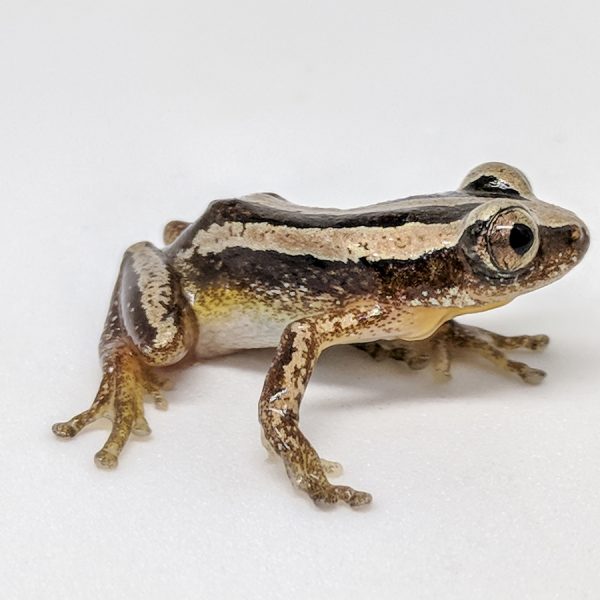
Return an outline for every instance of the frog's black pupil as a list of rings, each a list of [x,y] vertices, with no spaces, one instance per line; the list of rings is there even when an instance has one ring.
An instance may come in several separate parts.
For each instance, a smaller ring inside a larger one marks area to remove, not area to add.
[[[509,242],[512,249],[520,256],[524,255],[532,246],[534,239],[533,231],[526,225],[518,223],[513,225],[509,237]]]

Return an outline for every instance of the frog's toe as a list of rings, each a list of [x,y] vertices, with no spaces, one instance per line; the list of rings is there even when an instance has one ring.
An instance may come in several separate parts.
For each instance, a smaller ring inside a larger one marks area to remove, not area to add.
[[[53,433],[59,437],[66,438],[71,438],[75,436],[87,425],[103,417],[108,416],[113,397],[113,378],[111,373],[105,373],[103,377],[99,390],[90,408],[76,415],[67,421],[56,423],[52,426]]]
[[[447,380],[451,378],[451,354],[448,340],[442,337],[432,339],[432,362],[435,375],[441,380]]]
[[[108,470],[116,468],[118,465],[118,456],[106,450],[103,449],[95,454],[94,460],[97,467]]]
[[[516,366],[517,364],[516,372],[521,378],[524,382],[532,385],[536,385],[542,382],[546,375],[545,371],[535,368],[530,367],[524,363],[517,363],[513,361]]]
[[[310,494],[313,500],[317,505],[322,504],[334,504],[342,501],[352,507],[358,507],[372,503],[372,496],[370,493],[356,490],[348,486],[338,485],[332,485],[331,484],[321,487]]]
[[[155,407],[160,410],[164,411],[168,409],[168,402],[164,396],[161,390],[154,390],[149,393],[153,399]]]
[[[152,431],[146,419],[143,415],[138,415],[132,428],[132,433],[138,436],[146,436],[150,435]]]
[[[547,347],[550,341],[548,336],[543,334],[533,335],[505,336],[484,329],[474,328],[473,329],[490,338],[497,347],[503,349],[525,349],[533,351],[540,351]]]
[[[55,423],[52,427],[53,433],[59,437],[66,438],[71,438],[75,436],[79,431],[68,421],[64,422]]]
[[[343,467],[341,463],[324,459],[320,459],[321,466],[326,475],[334,477],[340,477],[343,473]]]
[[[145,368],[143,372],[145,392],[153,399],[156,408],[160,410],[168,410],[168,403],[164,395],[163,391],[167,391],[173,389],[173,384],[171,380],[167,378],[161,377],[149,368]]]
[[[539,351],[544,349],[549,345],[550,339],[548,335],[542,334],[537,335],[525,336],[521,337],[526,338],[523,343],[521,347],[534,351]]]

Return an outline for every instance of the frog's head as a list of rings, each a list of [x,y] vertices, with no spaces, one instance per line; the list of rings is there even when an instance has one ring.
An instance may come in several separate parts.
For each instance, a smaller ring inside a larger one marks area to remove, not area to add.
[[[469,286],[470,295],[478,302],[501,302],[508,301],[521,294],[541,287],[561,277],[578,263],[584,256],[589,245],[589,233],[584,223],[572,212],[536,199],[528,180],[519,170],[502,163],[487,163],[477,167],[470,172],[461,184],[462,191],[477,198],[481,203],[469,213],[464,222],[464,231],[458,245],[466,267],[465,283]]]

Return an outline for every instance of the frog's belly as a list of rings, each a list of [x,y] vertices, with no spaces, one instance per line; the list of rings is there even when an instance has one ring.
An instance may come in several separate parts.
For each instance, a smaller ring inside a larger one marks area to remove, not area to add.
[[[304,315],[298,314],[278,314],[267,310],[242,308],[233,309],[217,315],[197,314],[198,336],[195,353],[198,358],[207,358],[230,353],[245,349],[273,347],[277,346],[284,328],[290,323]],[[421,339],[430,335],[445,321],[454,316],[455,312],[447,309],[403,309],[400,321],[395,313],[378,324],[340,336],[331,342],[335,344],[370,342],[383,339],[396,339],[401,338],[409,341]]]
[[[284,317],[278,318],[241,310],[230,312],[226,315],[215,318],[198,318],[198,336],[195,351],[196,358],[207,358],[230,353],[245,349],[275,347],[278,343],[283,330],[292,319]]]
[[[245,349],[276,347],[283,331],[288,324],[300,318],[320,313],[325,309],[323,299],[305,298],[301,300],[297,294],[276,294],[272,297],[244,291],[215,287],[188,294],[193,298],[192,307],[196,317],[198,332],[195,354],[198,358],[206,358],[226,354]]]
[[[198,336],[195,351],[196,358],[208,358],[247,349],[274,347],[278,345],[282,333],[286,326],[300,318],[323,313],[324,307],[311,304],[289,303],[285,306],[257,301],[253,298],[241,301],[239,295],[221,291],[219,296],[193,305],[198,325]],[[388,340],[401,339],[408,341],[422,340],[433,334],[441,324],[457,316],[468,313],[485,311],[503,304],[496,303],[488,305],[461,307],[412,307],[402,306],[389,310],[389,314],[376,324],[331,341],[335,344],[369,342],[384,339]]]

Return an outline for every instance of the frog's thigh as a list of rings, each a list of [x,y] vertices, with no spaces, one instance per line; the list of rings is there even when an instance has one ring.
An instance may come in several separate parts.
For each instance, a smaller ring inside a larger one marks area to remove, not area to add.
[[[148,242],[141,242],[130,247],[125,253],[121,267],[118,290],[118,305],[120,309],[120,319],[127,335],[142,355],[145,363],[154,366],[165,366],[178,362],[187,352],[193,344],[195,332],[194,319],[191,309],[181,293],[178,277],[166,260],[164,254]]]
[[[336,336],[355,321],[347,315],[306,318],[291,324],[284,331],[273,363],[266,379],[260,401],[259,416],[263,431],[265,443],[282,459],[292,482],[309,494],[312,500],[329,503],[343,501],[353,506],[370,503],[371,495],[345,486],[334,486],[328,480],[326,474],[337,470],[337,465],[321,459],[299,428],[299,412],[302,396],[321,350],[328,345],[337,341]]]

